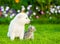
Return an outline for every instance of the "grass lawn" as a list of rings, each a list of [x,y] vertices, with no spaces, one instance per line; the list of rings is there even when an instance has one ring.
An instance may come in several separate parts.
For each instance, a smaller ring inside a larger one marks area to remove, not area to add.
[[[33,36],[35,36],[34,40],[20,40],[17,38],[13,41],[12,41],[7,37],[8,25],[4,24],[6,25],[2,24],[4,25],[0,24],[0,44],[60,44],[60,24],[34,24],[34,25],[36,28],[36,32],[34,33],[35,35]],[[27,26],[26,25],[26,27],[27,27]]]

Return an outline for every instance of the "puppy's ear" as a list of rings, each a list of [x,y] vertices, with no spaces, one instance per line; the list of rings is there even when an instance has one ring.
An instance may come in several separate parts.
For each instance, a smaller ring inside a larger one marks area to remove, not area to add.
[[[16,18],[21,18],[22,16],[20,13],[16,15]]]
[[[18,16],[18,18],[21,18],[21,16]]]

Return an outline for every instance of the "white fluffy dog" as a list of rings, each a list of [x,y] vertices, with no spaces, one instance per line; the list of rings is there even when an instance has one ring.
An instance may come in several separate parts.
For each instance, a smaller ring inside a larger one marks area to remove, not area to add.
[[[20,13],[16,15],[16,16],[10,23],[8,31],[7,36],[10,37],[11,40],[14,40],[15,37],[20,37],[18,38],[23,39],[24,35],[25,24],[26,24],[30,23],[30,19],[28,17],[25,13]]]
[[[34,39],[34,31],[36,31],[35,27],[30,25],[28,28],[28,30],[29,31],[25,32],[24,37],[24,39]]]

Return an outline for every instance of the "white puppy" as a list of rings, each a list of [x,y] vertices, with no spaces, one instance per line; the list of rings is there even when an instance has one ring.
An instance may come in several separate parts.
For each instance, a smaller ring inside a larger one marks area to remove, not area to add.
[[[24,39],[34,39],[34,31],[36,31],[35,27],[30,25],[28,28],[28,30],[29,31],[25,32],[24,37]]]
[[[23,39],[24,35],[25,24],[26,24],[30,23],[30,19],[28,17],[25,13],[20,13],[16,15],[16,16],[10,23],[7,35],[8,35],[8,38],[9,36],[11,40],[14,40],[15,37],[20,37],[18,38]]]

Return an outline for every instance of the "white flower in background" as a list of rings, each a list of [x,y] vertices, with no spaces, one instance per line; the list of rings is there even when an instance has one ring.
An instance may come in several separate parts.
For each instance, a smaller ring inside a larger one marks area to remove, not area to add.
[[[58,9],[60,9],[60,6],[55,7]]]
[[[27,8],[27,10],[31,10],[29,9],[33,6],[31,5],[30,4]]]
[[[52,19],[51,15],[49,18],[50,19]]]
[[[9,10],[9,6],[7,6],[5,10],[7,10],[5,11]]]
[[[37,11],[39,9],[37,5],[36,8]]]
[[[29,5],[29,7],[32,7],[32,5]]]
[[[32,14],[30,17],[31,21],[33,21]]]
[[[37,6],[36,5],[36,10],[39,11],[40,11],[39,7]]]
[[[14,11],[10,10],[8,11],[11,13]]]
[[[27,11],[26,13],[28,16],[29,12],[29,11]]]
[[[37,10],[40,11],[40,9]]]
[[[49,13],[49,11],[46,11],[46,13]]]
[[[51,15],[51,13],[48,14]]]
[[[54,13],[55,9],[56,8],[50,8],[50,12],[53,13]]]
[[[32,18],[32,16],[29,17]]]
[[[30,10],[30,7],[27,7],[27,10]]]
[[[15,16],[14,12],[12,15],[13,16]]]
[[[4,6],[1,6],[1,11],[4,11]]]
[[[55,14],[56,13],[59,11],[55,10]]]
[[[7,15],[9,14],[4,14],[5,17],[9,16]]]
[[[13,16],[10,16],[10,18],[13,18]]]
[[[51,4],[50,8],[54,7],[52,6]]]
[[[35,11],[34,13],[33,11],[33,15],[36,15]]]
[[[56,5],[53,7],[56,8]]]
[[[60,10],[58,10],[58,13],[60,13]]]
[[[18,14],[20,11],[21,10],[17,10]]]
[[[3,11],[3,14],[7,13],[5,12],[7,11]]]
[[[15,16],[14,12],[11,16],[10,14],[10,18],[13,18]]]

